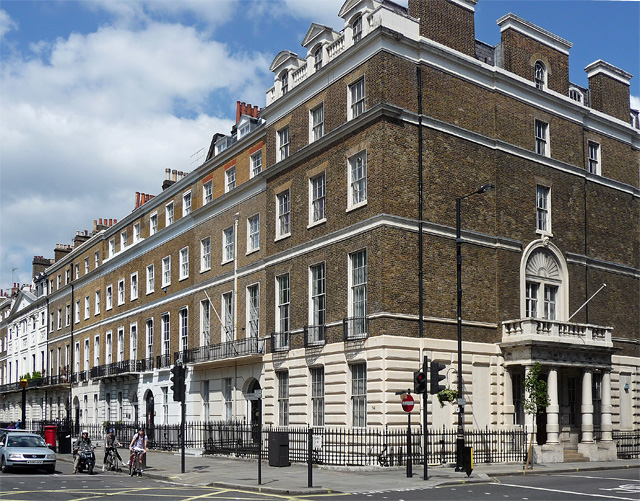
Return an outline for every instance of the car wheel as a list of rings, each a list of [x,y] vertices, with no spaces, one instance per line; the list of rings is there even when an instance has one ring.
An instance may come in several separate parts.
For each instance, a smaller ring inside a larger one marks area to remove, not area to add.
[[[6,462],[4,456],[2,456],[2,457],[0,460],[0,469],[2,472],[3,473],[7,473],[9,469],[9,468],[6,464]]]

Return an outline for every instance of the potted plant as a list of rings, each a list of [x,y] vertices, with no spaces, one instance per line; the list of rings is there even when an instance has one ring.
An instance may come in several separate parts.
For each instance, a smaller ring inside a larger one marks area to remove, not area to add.
[[[438,393],[437,396],[441,407],[444,407],[445,402],[454,403],[457,401],[458,395],[458,391],[449,388],[445,388]]]

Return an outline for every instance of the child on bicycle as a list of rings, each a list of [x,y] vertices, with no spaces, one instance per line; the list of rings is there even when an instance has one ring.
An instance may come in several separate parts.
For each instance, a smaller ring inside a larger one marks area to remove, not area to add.
[[[131,454],[129,463],[133,469],[136,465],[134,464],[135,458],[134,451],[140,451],[139,460],[138,475],[141,476],[142,470],[142,466],[143,456],[147,451],[147,436],[146,436],[143,428],[140,428],[136,434],[133,437],[129,447]]]

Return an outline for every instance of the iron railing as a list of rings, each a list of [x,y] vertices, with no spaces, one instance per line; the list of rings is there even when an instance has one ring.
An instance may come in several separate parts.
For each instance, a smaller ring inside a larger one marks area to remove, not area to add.
[[[612,435],[613,440],[616,444],[617,454],[617,459],[623,459],[640,458],[640,431],[636,430],[637,431],[614,431]]]
[[[286,330],[285,332],[275,332],[271,334],[271,353],[287,351],[290,351],[291,332]]]
[[[129,373],[142,372],[143,360],[127,360],[125,361],[121,361],[99,366],[95,366],[91,368],[91,378],[97,378],[114,376]]]
[[[255,355],[260,355],[264,353],[264,341],[255,337],[247,337],[249,338],[240,339],[194,348],[179,352],[174,352],[174,363],[181,357],[183,363],[197,363],[240,357]]]
[[[162,355],[158,355],[156,358],[156,368],[160,369],[163,368],[167,368],[171,366],[171,355],[168,353],[166,353]]]
[[[343,340],[346,341],[366,339],[368,335],[368,317],[353,317],[343,319]]]
[[[304,347],[307,348],[317,346],[323,346],[326,341],[325,330],[326,332],[326,325],[311,325],[304,327]]]

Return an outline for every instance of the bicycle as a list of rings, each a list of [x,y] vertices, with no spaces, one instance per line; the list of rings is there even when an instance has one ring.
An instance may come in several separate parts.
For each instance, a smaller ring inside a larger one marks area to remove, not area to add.
[[[137,476],[142,477],[142,469],[140,463],[140,458],[143,453],[144,455],[144,450],[142,449],[135,448],[131,450],[129,465],[129,475],[133,477],[137,472]]]
[[[108,471],[112,471],[121,472],[122,470],[119,465],[118,456],[115,447],[108,447],[105,465],[105,469]]]

